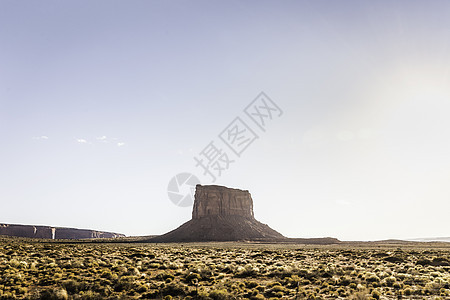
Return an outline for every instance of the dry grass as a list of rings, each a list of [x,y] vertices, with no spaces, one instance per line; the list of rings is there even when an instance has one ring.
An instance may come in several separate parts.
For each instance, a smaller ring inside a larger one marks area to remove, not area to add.
[[[0,299],[153,299],[157,298],[228,299],[261,299],[268,298],[311,299],[416,299],[433,298],[450,299],[450,249],[426,249],[418,247],[380,247],[365,248],[348,246],[318,247],[291,245],[239,245],[235,244],[181,245],[119,244],[78,244],[41,243],[12,239],[1,239],[0,260]]]

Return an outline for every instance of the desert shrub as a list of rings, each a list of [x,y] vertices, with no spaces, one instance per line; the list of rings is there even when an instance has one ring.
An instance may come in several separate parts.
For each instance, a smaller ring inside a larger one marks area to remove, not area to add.
[[[338,283],[339,285],[343,286],[347,286],[351,284],[352,280],[351,278],[347,276],[342,276],[344,277],[341,277]]]
[[[403,283],[399,282],[396,282],[392,285],[394,289],[401,289],[403,287]]]
[[[213,299],[214,300],[222,300],[231,299],[232,297],[228,292],[226,289],[217,289],[219,290],[214,290],[210,292],[209,293],[209,297]]]
[[[390,257],[385,257],[384,260],[391,263],[401,263],[405,261],[402,257],[396,256],[388,256]]]
[[[372,282],[378,282],[380,281],[379,277],[372,273],[368,273],[369,274],[366,274],[365,280],[368,282],[374,283]]]
[[[50,289],[49,289],[42,291],[40,295],[40,299],[45,300],[64,300],[68,299],[68,294],[66,290],[62,288],[52,288]]]
[[[360,292],[356,292],[353,294],[351,294],[349,298],[353,300],[368,300],[369,298],[369,294],[368,296],[367,292],[363,291],[358,291]]]
[[[81,300],[99,300],[103,299],[103,296],[96,292],[92,291],[82,291],[79,296]]]
[[[280,266],[271,270],[268,276],[272,277],[276,277],[283,278],[292,276],[297,271],[292,268],[293,267],[288,266]],[[318,275],[316,274],[312,275],[311,273],[312,277],[316,277]]]
[[[172,280],[176,277],[173,274],[164,272],[159,274],[158,273],[155,278],[162,281],[166,281],[168,279]]]
[[[159,263],[150,263],[148,266],[148,268],[157,269],[161,266],[160,265]]]
[[[164,286],[160,291],[162,294],[162,295],[181,296],[188,294],[185,292],[187,291],[186,286],[185,286],[180,283],[174,283],[174,282]]]
[[[392,287],[396,281],[396,278],[392,276],[385,278],[383,281],[384,284],[389,287]]]
[[[244,267],[238,267],[235,277],[241,278],[252,277],[256,276],[259,272],[259,268],[256,267],[250,264],[248,264]]]
[[[255,294],[257,295],[252,295],[250,298],[250,300],[262,300],[266,298],[261,294]]]
[[[435,257],[434,259],[433,257],[432,264],[434,266],[450,266],[450,262],[447,258],[439,257]]]
[[[195,282],[198,282],[201,278],[201,277],[198,273],[190,272],[188,273],[190,274],[185,275],[184,280],[186,283],[191,284]]]
[[[111,286],[107,285],[102,287],[97,290],[96,290],[100,295],[104,297],[106,296],[110,296],[113,292],[113,290]]]
[[[251,289],[254,288],[258,287],[259,285],[259,283],[255,281],[246,281],[244,282],[246,286],[246,287]]]
[[[10,292],[5,292],[1,294],[0,298],[1,300],[5,300],[16,299],[16,298],[15,294],[14,294]]]
[[[113,275],[110,270],[106,270],[102,272],[101,277],[104,278],[109,279],[109,280],[113,279]]]
[[[140,276],[140,271],[136,268],[129,268],[126,273],[128,275],[136,276]]]
[[[82,282],[78,282],[72,279],[70,279],[62,282],[62,285],[69,294],[75,294],[79,292],[80,291],[84,290],[85,286]]]
[[[372,297],[375,299],[380,299],[381,293],[381,292],[375,289],[375,290],[372,291]]]
[[[151,291],[144,293],[141,295],[141,298],[146,299],[154,299],[161,298],[161,292],[160,294],[159,290],[151,290]]]
[[[266,290],[264,294],[267,297],[275,297],[279,298],[283,297],[284,293],[288,292],[286,291],[288,290],[284,287],[280,285],[273,285],[270,289]]]
[[[136,286],[136,291],[141,294],[147,292],[148,290],[148,286],[141,284],[140,284]]]
[[[15,289],[17,293],[17,294],[21,295],[25,295],[28,291],[29,290],[25,287],[19,286],[18,285]]]
[[[125,291],[131,291],[135,286],[135,277],[133,276],[122,276],[117,282],[114,286],[114,290],[118,292]]]

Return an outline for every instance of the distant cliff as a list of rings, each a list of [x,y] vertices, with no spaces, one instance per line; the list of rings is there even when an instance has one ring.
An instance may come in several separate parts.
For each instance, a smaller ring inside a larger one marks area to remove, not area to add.
[[[10,224],[6,224],[0,223],[0,235],[31,238],[56,239],[82,239],[105,238],[112,238],[125,237],[125,235],[116,233],[106,232],[84,229],[68,228],[45,226],[24,225]]]

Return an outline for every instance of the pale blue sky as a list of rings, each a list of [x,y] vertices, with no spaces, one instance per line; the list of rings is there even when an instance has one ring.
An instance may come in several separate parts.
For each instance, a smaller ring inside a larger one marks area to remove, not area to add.
[[[191,208],[176,207],[167,197],[167,183],[179,172],[193,172],[206,184],[210,183],[195,166],[194,157],[228,125],[263,90],[285,113],[272,124],[215,183],[250,190],[253,196],[256,218],[291,238],[331,236],[346,240],[449,236],[450,175],[450,3],[446,1],[130,1],[1,1],[0,7],[0,222],[51,225],[98,229],[137,235],[165,233],[191,218]]]

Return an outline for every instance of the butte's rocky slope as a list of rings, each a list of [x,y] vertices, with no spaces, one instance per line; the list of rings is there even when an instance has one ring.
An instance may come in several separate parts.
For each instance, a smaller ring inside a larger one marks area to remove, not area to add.
[[[285,237],[265,224],[261,223],[254,218],[253,207],[253,201],[249,191],[229,188],[221,186],[213,185],[208,186],[196,185],[195,198],[191,220],[185,223],[178,228],[166,234],[152,238],[147,242],[192,242],[215,241],[264,241],[268,242],[285,240]]]
[[[10,224],[0,224],[0,235],[31,238],[59,239],[81,239],[104,238],[111,238],[124,237],[124,235],[115,233],[83,229],[68,228],[45,226],[22,225]]]

